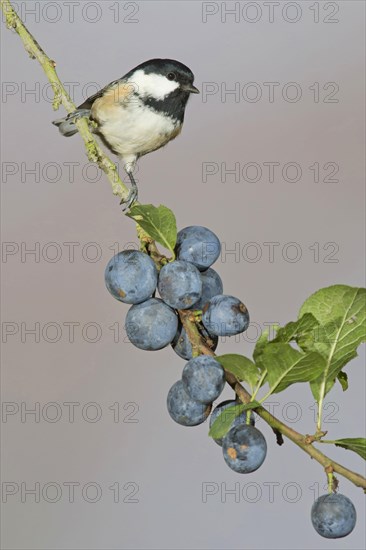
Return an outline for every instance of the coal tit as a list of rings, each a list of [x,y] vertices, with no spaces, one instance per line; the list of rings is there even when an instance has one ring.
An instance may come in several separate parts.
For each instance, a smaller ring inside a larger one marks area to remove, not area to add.
[[[191,93],[199,93],[198,89],[193,85],[194,75],[188,67],[176,60],[164,59],[152,59],[141,64],[119,79],[112,82],[82,103],[75,111],[66,117],[53,122],[65,137],[74,135],[78,131],[74,121],[80,117],[87,117],[95,123],[93,130],[110,150],[121,158],[131,181],[131,188],[126,203],[128,209],[137,199],[138,190],[133,174],[137,159],[164,146],[181,132],[187,102]]]

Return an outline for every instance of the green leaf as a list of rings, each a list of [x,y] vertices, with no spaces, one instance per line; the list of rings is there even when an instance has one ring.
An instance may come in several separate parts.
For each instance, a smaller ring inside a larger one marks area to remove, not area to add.
[[[266,381],[270,384],[271,393],[278,393],[282,391],[292,384],[302,382],[308,382],[318,377],[325,367],[325,359],[317,352],[304,353],[296,350],[289,343],[272,343],[265,347],[260,355],[258,360],[263,369],[267,369],[267,374]]]
[[[162,205],[156,207],[150,204],[145,205],[139,205],[133,206],[127,216],[135,220],[151,238],[159,243],[167,249],[174,252],[177,236],[177,229],[175,216],[171,210]]]
[[[263,330],[263,331],[260,335],[256,343],[253,353],[253,358],[256,364],[263,350],[269,343],[269,329],[267,328]]]
[[[355,452],[365,460],[366,460],[366,438],[347,438],[345,439],[340,439],[333,442],[336,446],[341,447],[345,449],[350,450]]]
[[[261,333],[256,343],[253,353],[253,358],[256,363],[258,362],[258,358],[265,347],[270,344],[274,341],[274,339],[270,340],[270,337],[274,332],[277,336],[277,332],[280,328],[280,325],[276,323],[272,323],[269,327],[264,329]],[[259,368],[261,368],[260,366],[259,364]]]
[[[334,384],[338,374],[347,363],[357,355],[357,348],[361,342],[366,341],[366,310],[365,305],[366,289],[350,287],[343,285],[335,285],[318,291],[305,301],[300,311],[300,317],[306,313],[312,313],[320,325],[314,338],[299,338],[299,346],[308,351],[318,351],[326,360],[324,371],[319,378],[311,382],[311,388],[316,401],[321,401],[330,390]]]
[[[294,322],[290,322],[283,327],[278,330],[275,339],[271,342],[285,342],[287,343],[291,341],[306,337],[310,332],[310,335],[314,337],[314,332],[319,326],[317,319],[310,313],[305,313],[301,318]]]
[[[260,376],[260,372],[258,367],[248,358],[244,356],[236,354],[227,354],[215,358],[223,367],[226,370],[233,374],[240,381],[244,381],[248,383],[250,387],[252,392],[253,392],[259,380]]]
[[[218,439],[224,437],[229,430],[232,424],[236,417],[240,415],[243,411],[256,408],[262,406],[257,401],[253,401],[246,404],[241,404],[235,405],[231,407],[226,408],[217,418],[213,424],[210,430],[208,435],[214,439]]]
[[[337,378],[340,383],[343,390],[344,391],[346,391],[348,388],[348,377],[346,373],[342,371],[340,371],[337,376]]]

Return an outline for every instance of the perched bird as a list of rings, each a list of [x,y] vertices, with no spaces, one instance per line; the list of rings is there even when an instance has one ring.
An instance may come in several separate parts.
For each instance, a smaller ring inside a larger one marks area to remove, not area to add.
[[[133,172],[138,158],[164,146],[181,132],[187,102],[191,93],[199,93],[198,89],[193,85],[194,75],[188,67],[176,60],[164,59],[152,59],[141,64],[119,79],[112,82],[95,94],[90,97],[73,112],[66,117],[53,122],[64,136],[69,137],[78,132],[74,121],[81,117],[87,117],[95,123],[93,130],[110,150],[121,158],[131,181],[131,188],[126,203],[128,209],[137,199],[138,191]]]

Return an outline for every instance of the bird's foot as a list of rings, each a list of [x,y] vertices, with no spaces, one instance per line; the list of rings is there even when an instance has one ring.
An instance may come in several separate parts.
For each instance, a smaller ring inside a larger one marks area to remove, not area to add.
[[[122,210],[124,212],[130,209],[137,200],[138,198],[138,192],[137,188],[132,187],[130,190],[126,200],[121,199],[120,205],[123,205]]]

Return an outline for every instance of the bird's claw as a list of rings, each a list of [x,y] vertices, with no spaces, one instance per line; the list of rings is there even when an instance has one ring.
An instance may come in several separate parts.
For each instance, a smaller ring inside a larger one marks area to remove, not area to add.
[[[138,196],[138,192],[136,188],[131,188],[129,192],[128,196],[126,200],[121,199],[120,205],[123,205],[122,211],[124,212],[130,209],[137,200]]]

